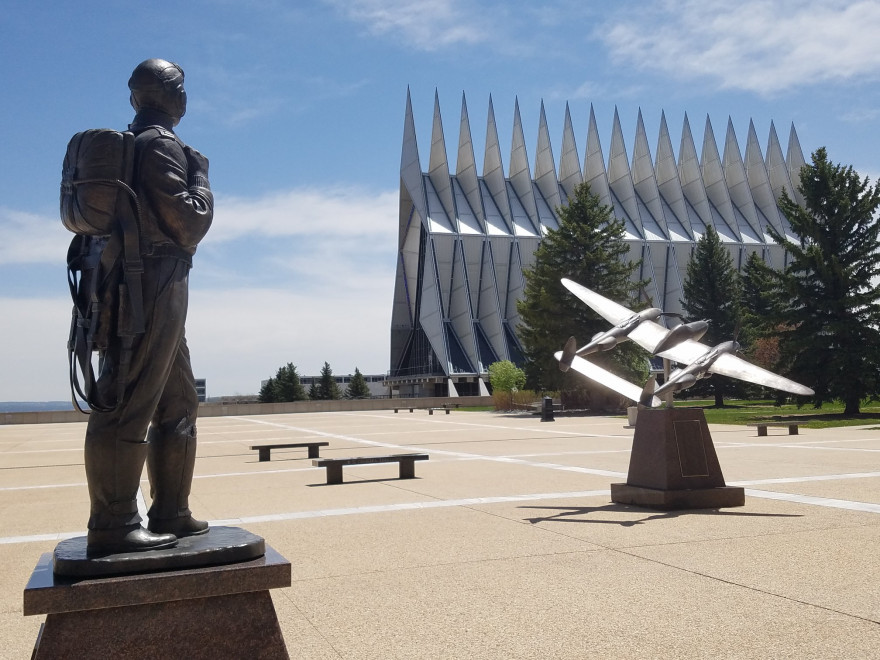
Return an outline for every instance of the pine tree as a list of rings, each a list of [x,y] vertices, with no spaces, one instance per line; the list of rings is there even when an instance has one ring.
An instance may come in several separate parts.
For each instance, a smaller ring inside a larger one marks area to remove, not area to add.
[[[862,179],[852,168],[829,162],[824,147],[812,154],[812,163],[801,168],[798,188],[806,203],[802,208],[784,191],[779,204],[799,240],[793,241],[769,228],[772,237],[789,255],[788,267],[776,277],[783,292],[782,315],[786,328],[779,333],[782,358],[790,366],[792,377],[815,390],[814,405],[819,408],[824,402],[839,399],[845,403],[845,414],[858,414],[862,400],[877,397],[880,382],[880,290],[875,285],[880,273],[880,253],[877,248],[880,229],[876,216],[880,201],[880,185],[869,186],[868,177]]]
[[[271,377],[262,384],[258,397],[259,403],[270,403],[277,402],[276,384],[274,378]]]
[[[275,386],[277,401],[286,402],[304,400],[308,397],[301,383],[296,367],[292,363],[288,363],[279,369],[275,377]]]
[[[310,386],[308,393],[308,398],[311,400],[317,400],[322,398],[320,394],[318,385],[316,381],[313,381]]]
[[[681,302],[686,315],[694,320],[703,319],[709,321],[709,327],[703,339],[704,344],[712,345],[738,338],[741,319],[740,289],[739,279],[730,254],[723,245],[717,232],[713,227],[708,226],[706,232],[697,242],[687,266],[683,292],[685,297]],[[688,392],[693,394],[710,393],[714,395],[716,407],[722,407],[724,394],[735,392],[742,387],[725,376],[712,375],[711,380],[700,381]]]
[[[523,323],[517,329],[526,357],[525,369],[528,387],[535,389],[560,390],[569,387],[587,387],[587,383],[572,372],[562,373],[553,355],[560,350],[569,336],[583,337],[586,341],[596,333],[608,329],[608,323],[576,298],[560,283],[562,277],[568,278],[628,307],[639,309],[639,304],[633,294],[646,284],[632,279],[640,263],[625,260],[630,248],[625,243],[624,223],[614,218],[610,207],[602,205],[598,196],[591,193],[587,182],[575,187],[565,206],[556,209],[560,228],[548,231],[535,253],[534,267],[523,272],[526,284],[524,296],[517,307]],[[612,351],[591,356],[597,363],[629,380],[643,382],[647,376],[647,353],[628,341]]]
[[[316,389],[317,398],[324,400],[333,400],[340,399],[342,395],[340,389],[333,376],[329,363],[325,361],[324,365],[321,370],[320,380]]]
[[[371,394],[366,380],[357,367],[356,366],[354,375],[353,375],[345,392],[345,399],[351,399],[370,398]]]

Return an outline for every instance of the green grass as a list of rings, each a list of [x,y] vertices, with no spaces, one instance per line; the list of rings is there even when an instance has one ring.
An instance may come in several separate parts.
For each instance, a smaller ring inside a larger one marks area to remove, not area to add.
[[[797,421],[807,428],[827,428],[831,427],[865,425],[880,420],[880,403],[862,405],[860,414],[853,416],[843,416],[843,403],[836,402],[824,404],[822,408],[816,409],[809,404],[800,408],[792,404],[775,406],[771,400],[729,400],[722,409],[714,407],[714,400],[693,400],[689,401],[676,402],[675,407],[688,407],[703,408],[708,423],[719,424],[736,424],[741,425],[763,421],[774,421],[778,422]]]

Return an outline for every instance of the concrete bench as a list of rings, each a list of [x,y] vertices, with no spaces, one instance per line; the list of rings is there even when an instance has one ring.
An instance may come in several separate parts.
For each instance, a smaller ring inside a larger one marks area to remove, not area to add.
[[[443,406],[439,407],[432,407],[427,409],[429,415],[433,415],[433,414],[435,410],[440,411],[445,410],[446,415],[450,414],[451,408]]]
[[[748,423],[747,426],[753,427],[751,426],[757,427],[757,434],[759,437],[768,435],[767,427],[788,427],[788,435],[799,435],[798,427],[804,422],[757,422],[755,423]]]
[[[414,410],[414,408],[410,407],[408,409],[411,414]],[[394,413],[398,413],[399,409],[400,408],[394,408]]]
[[[249,448],[252,450],[258,450],[259,454],[259,462],[271,461],[270,455],[272,449],[297,448],[308,447],[308,458],[319,458],[319,447],[324,446],[328,446],[330,442],[324,441],[318,441],[316,442],[288,443],[274,444],[254,445]]]
[[[395,462],[399,463],[399,479],[406,479],[415,478],[414,467],[414,462],[418,460],[428,460],[429,454],[398,454],[394,455],[340,458],[325,458],[313,460],[313,465],[319,467],[326,467],[327,473],[327,484],[343,484],[342,471],[343,466]]]

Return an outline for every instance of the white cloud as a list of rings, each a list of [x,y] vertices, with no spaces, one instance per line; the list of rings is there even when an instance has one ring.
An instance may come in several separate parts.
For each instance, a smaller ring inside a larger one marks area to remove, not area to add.
[[[415,48],[426,51],[433,51],[451,45],[484,43],[491,40],[494,30],[489,20],[491,12],[483,12],[460,0],[325,0],[351,20],[364,24],[371,33],[377,35],[391,35],[399,37]]]
[[[275,193],[256,199],[218,196],[215,205],[215,219],[204,243],[233,240],[243,236],[266,236],[271,237],[294,236],[356,237],[360,236],[379,237],[383,239],[393,238],[397,232],[397,193],[390,191],[371,192],[360,189],[340,186],[336,188],[303,188]]]
[[[340,287],[330,290],[235,289],[224,291],[195,291],[191,292],[187,334],[196,376],[206,378],[209,395],[257,393],[262,380],[274,375],[278,367],[293,361],[301,375],[317,375],[326,360],[336,375],[352,374],[356,366],[364,373],[383,373],[388,370],[393,271],[390,278],[354,288]]]
[[[317,374],[326,360],[337,374],[348,374],[358,367],[366,374],[388,370],[390,322],[398,225],[397,193],[360,191],[340,188],[285,191],[259,199],[218,198],[214,225],[194,258],[187,332],[197,376],[208,378],[209,395],[257,392],[260,382],[290,360],[305,375]],[[0,400],[64,400],[68,395],[65,349],[70,317],[70,301],[64,297],[0,298],[5,314],[0,315],[0,364],[8,377],[0,382]],[[2,211],[0,218],[3,263],[37,263],[56,270],[62,262],[69,236],[58,221],[25,213]]]
[[[613,58],[622,63],[684,79],[714,78],[721,88],[740,89],[768,95],[786,89],[860,78],[876,79],[880,71],[880,49],[876,49],[876,36],[880,31],[880,4],[874,0],[853,1],[835,0],[748,0],[732,3],[722,0],[667,0],[651,6],[640,5],[636,11],[630,6],[597,29],[597,36],[607,45]]]
[[[0,264],[31,264],[35,263],[56,264],[63,264],[69,243],[73,235],[65,229],[57,216],[51,218],[32,213],[0,208]]]

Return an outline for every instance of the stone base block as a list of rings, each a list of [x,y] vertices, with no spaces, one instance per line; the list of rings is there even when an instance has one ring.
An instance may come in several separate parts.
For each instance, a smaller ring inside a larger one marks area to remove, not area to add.
[[[629,485],[625,483],[611,484],[611,498],[614,503],[626,504],[661,510],[710,509],[741,506],[745,505],[745,496],[743,487],[723,486],[696,489],[674,490],[663,490]]]
[[[291,586],[291,564],[268,545],[264,557],[227,565],[112,577],[80,579],[55,575],[52,569],[53,559],[51,552],[42,556],[24,592],[24,615],[46,614],[32,658],[180,658],[217,660],[221,658],[289,658],[271,598],[269,589]]]

